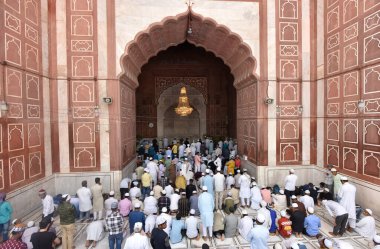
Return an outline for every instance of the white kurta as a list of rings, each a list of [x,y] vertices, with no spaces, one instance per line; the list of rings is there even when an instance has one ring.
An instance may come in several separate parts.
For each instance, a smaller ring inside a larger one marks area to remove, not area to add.
[[[235,183],[235,187],[240,188],[240,185],[239,180],[241,176],[241,174],[239,173],[234,176]]]
[[[251,188],[251,208],[255,210],[256,210],[260,209],[260,203],[262,200],[262,196],[260,190],[257,186],[255,186]]]
[[[77,191],[77,195],[79,199],[79,210],[82,212],[86,212],[92,209],[92,204],[91,199],[92,195],[90,189],[86,187],[82,187]]]
[[[257,212],[258,214],[260,213],[265,216],[265,221],[262,225],[265,227],[269,229],[271,226],[272,222],[270,212],[267,208],[263,207],[264,208],[260,208]]]
[[[171,195],[170,200],[170,209],[171,211],[176,210],[178,210],[178,202],[180,198],[181,198],[179,194],[175,193]]]
[[[132,187],[134,188],[131,188],[129,193],[131,198],[132,198],[132,199],[137,197],[141,197],[141,189],[137,187]]]
[[[167,226],[164,230],[168,235],[170,234],[172,221],[172,216],[166,213],[161,213],[157,218],[158,221],[158,217],[163,217],[167,222]],[[158,227],[158,225],[156,222],[156,226]]]
[[[105,221],[98,220],[96,221],[94,221],[89,224],[86,230],[87,232],[87,240],[99,241],[104,238],[105,235],[103,227],[105,225],[104,222]]]
[[[152,161],[149,161],[147,165],[147,169],[148,169],[150,174],[151,174],[153,182],[154,182],[154,185],[158,184],[157,183],[157,178],[159,170],[156,162]]]
[[[194,238],[198,236],[198,227],[199,219],[194,216],[189,216],[185,221],[186,230],[186,234],[188,238]]]
[[[171,185],[167,185],[167,187],[166,185],[164,189],[166,192],[166,196],[170,198],[173,193],[174,193],[174,189]]]
[[[314,199],[308,195],[304,195],[306,196],[303,196],[298,200],[304,204],[306,210],[307,210],[309,206],[310,207],[314,208]]]
[[[147,233],[149,232],[150,234],[155,227],[156,227],[156,223],[157,215],[156,215],[150,214],[152,215],[148,215],[145,221],[145,232]]]
[[[359,233],[360,235],[368,238],[372,240],[373,238],[376,234],[376,230],[375,219],[371,216],[365,216],[365,217],[361,219],[358,223],[356,223],[355,231]]]
[[[276,194],[272,196],[272,199],[274,203],[275,208],[279,210],[282,210],[287,208],[286,197],[285,195],[277,194]]]
[[[250,198],[251,194],[250,187],[250,180],[249,176],[246,175],[248,174],[243,174],[239,179],[240,188],[239,197],[242,198]]]
[[[199,196],[198,201],[198,207],[201,215],[202,225],[206,227],[212,227],[213,225],[213,219],[214,215],[213,212],[215,205],[213,196],[209,193],[208,192],[204,192]]]
[[[144,204],[144,213],[147,215],[152,214],[157,212],[157,200],[154,196],[150,196],[146,198],[145,197]]]
[[[339,198],[341,198],[339,203],[347,210],[349,217],[347,218],[356,220],[356,208],[355,201],[356,191],[356,187],[353,185],[347,182],[343,184],[338,195],[339,195]]]
[[[128,237],[125,244],[123,249],[150,249],[150,243],[148,237],[145,235],[140,234],[142,233],[134,233],[132,236]]]
[[[228,176],[226,179],[226,189],[229,190],[231,189],[231,185],[234,184],[235,184],[235,180],[233,176]]]
[[[246,240],[248,240],[248,238],[247,236],[250,231],[253,227],[253,221],[251,217],[247,216],[246,216],[239,220],[238,229],[241,236]]]

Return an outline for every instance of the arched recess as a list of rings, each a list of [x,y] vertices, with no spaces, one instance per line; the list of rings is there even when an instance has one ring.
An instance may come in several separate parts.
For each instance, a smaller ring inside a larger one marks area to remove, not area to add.
[[[195,88],[188,85],[181,83],[177,84],[177,85],[170,87],[163,92],[160,96],[158,101],[157,110],[157,137],[163,137],[168,135],[164,131],[164,124],[165,112],[170,108],[178,104],[178,98],[181,87],[185,86],[187,90],[187,94],[189,98],[189,102],[192,107],[199,113],[200,122],[199,131],[199,135],[206,134],[206,106],[204,97],[201,92],[200,92]]]
[[[222,59],[226,65],[230,67],[232,75],[234,76],[234,87],[240,88],[246,85],[257,81],[255,71],[257,63],[248,44],[246,44],[238,34],[232,32],[228,27],[219,24],[211,18],[206,18],[189,10],[174,17],[168,17],[159,22],[151,24],[146,30],[138,33],[133,40],[126,45],[125,51],[121,59],[122,72],[119,78],[124,82],[128,82],[131,87],[136,88],[139,84],[137,78],[141,72],[141,68],[152,57],[171,46],[177,45],[187,41],[208,51],[212,52],[218,57]],[[190,14],[192,33],[187,34],[189,16]]]
[[[124,90],[135,94],[135,89],[139,86],[138,77],[141,72],[142,66],[147,63],[149,59],[170,47],[178,45],[186,41],[213,53],[224,61],[225,64],[229,67],[234,78],[234,86],[237,90],[237,96],[245,96],[246,90],[253,89],[257,89],[257,87],[250,87],[257,83],[258,79],[256,72],[257,63],[248,44],[244,42],[239,35],[231,31],[228,27],[218,24],[215,20],[199,15],[189,10],[178,15],[165,18],[162,21],[151,24],[147,29],[138,33],[133,40],[127,43],[123,54],[120,59],[122,71],[119,76],[120,82],[120,92]],[[133,126],[132,136],[128,137],[122,137],[115,136],[114,140],[128,141],[127,147],[136,142],[133,138],[136,134],[136,130],[135,95],[132,95],[132,105],[125,108],[121,100],[121,124],[115,122],[114,126],[119,126],[121,131]],[[249,102],[249,98],[244,98],[238,101],[238,106],[236,111],[237,127],[241,127],[242,124],[256,119],[257,111],[257,101]],[[238,143],[243,144],[253,139],[256,145],[256,138],[252,138],[240,136],[238,131]],[[121,142],[123,144],[115,144],[111,145],[112,149],[118,150],[126,145]],[[130,153],[127,160],[125,157],[120,164],[125,166],[124,162],[132,160],[133,153]],[[188,19],[191,19],[191,23],[192,33],[188,35],[187,30],[189,26]],[[124,116],[122,110],[130,108],[130,112],[126,111]],[[247,160],[256,161],[252,157]],[[252,93],[256,97],[256,91]]]

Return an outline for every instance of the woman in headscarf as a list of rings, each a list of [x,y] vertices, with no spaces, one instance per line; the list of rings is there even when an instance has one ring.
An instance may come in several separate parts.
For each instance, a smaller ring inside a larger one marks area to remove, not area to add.
[[[8,236],[8,232],[13,209],[11,205],[8,201],[4,200],[6,199],[6,194],[2,192],[0,192],[0,232],[2,235],[3,242],[7,241],[9,237]]]

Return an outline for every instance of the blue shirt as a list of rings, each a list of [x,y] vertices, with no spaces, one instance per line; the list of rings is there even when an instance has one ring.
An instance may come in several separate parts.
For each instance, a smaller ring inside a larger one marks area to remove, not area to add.
[[[0,203],[0,224],[4,224],[9,222],[11,218],[13,212],[13,208],[12,207],[8,201],[4,201]]]
[[[271,217],[272,223],[269,229],[270,233],[275,233],[277,229],[276,223],[277,215],[276,211],[272,210],[274,209],[269,209]]]
[[[183,237],[182,238],[181,230],[184,229],[185,229],[185,225],[184,220],[176,220],[176,219],[172,221],[172,225],[170,233],[170,242],[174,244],[181,242]]]
[[[251,249],[266,249],[268,248],[267,243],[269,236],[269,232],[267,228],[261,225],[255,225],[248,234],[247,238],[251,245]]]
[[[304,226],[306,230],[306,233],[310,236],[315,236],[319,233],[319,229],[321,226],[320,218],[315,215],[310,215],[306,217],[304,221]]]
[[[141,222],[143,226],[143,230],[145,230],[145,216],[143,212],[139,211],[133,211],[129,213],[129,222],[131,234],[134,230],[134,224],[138,222]]]

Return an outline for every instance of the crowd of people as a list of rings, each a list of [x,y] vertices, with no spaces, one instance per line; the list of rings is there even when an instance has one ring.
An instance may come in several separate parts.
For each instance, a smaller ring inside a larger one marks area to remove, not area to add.
[[[95,178],[94,184],[89,188],[87,181],[83,181],[75,196],[64,194],[59,196],[59,203],[55,209],[54,198],[41,189],[38,193],[42,201],[42,220],[37,227],[32,221],[25,225],[18,220],[10,223],[12,208],[4,193],[0,193],[0,225],[3,241],[0,245],[0,249],[20,248],[49,249],[62,244],[63,249],[74,249],[75,222],[88,222],[86,247],[94,246],[108,234],[109,249],[120,249],[125,239],[124,249],[169,249],[174,244],[180,243],[184,237],[204,243],[202,248],[208,248],[209,241],[213,238],[223,240],[239,235],[249,243],[252,249],[268,249],[268,240],[270,235],[280,235],[285,239],[272,247],[289,249],[306,248],[299,239],[302,235],[317,238],[321,248],[347,249],[354,248],[348,242],[337,239],[347,231],[355,231],[369,240],[376,248],[380,248],[380,236],[376,234],[375,220],[371,209],[358,207],[355,202],[356,190],[355,186],[349,182],[347,177],[340,175],[337,168],[329,166],[325,181],[316,186],[312,183],[300,184],[295,170],[291,169],[283,182],[272,186],[259,186],[254,176],[250,176],[246,168],[242,168],[236,145],[232,139],[218,142],[215,146],[210,138],[191,143],[187,139],[173,140],[170,145],[167,139],[141,145],[138,150],[139,160],[132,176],[123,178],[120,184],[120,200],[116,198],[115,190],[105,193],[100,178]],[[321,234],[321,220],[316,212],[316,206],[324,207],[334,220],[334,226],[328,237]],[[61,238],[57,237],[53,216],[57,213],[60,218]],[[239,207],[242,215],[237,215]]]

